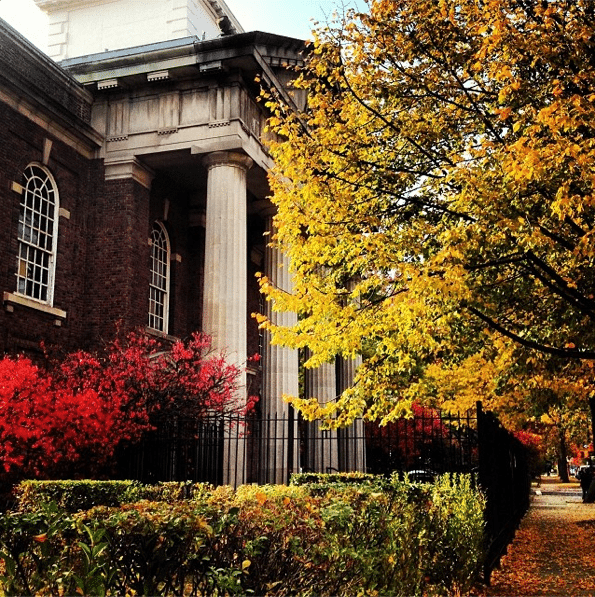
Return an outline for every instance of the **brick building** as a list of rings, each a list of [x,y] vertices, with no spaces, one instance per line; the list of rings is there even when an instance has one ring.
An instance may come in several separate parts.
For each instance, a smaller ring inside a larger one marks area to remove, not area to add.
[[[50,54],[58,63],[44,55],[0,19],[0,119],[4,136],[0,145],[0,291],[4,302],[0,314],[0,352],[36,352],[42,340],[70,349],[94,346],[113,333],[116,320],[128,328],[143,326],[149,333],[177,339],[200,329],[212,335],[215,349],[224,350],[232,361],[244,365],[248,355],[263,352],[263,366],[247,373],[242,385],[261,395],[262,414],[287,414],[287,407],[278,397],[298,392],[298,358],[292,351],[268,345],[250,314],[263,308],[254,274],[262,270],[281,286],[291,287],[283,256],[267,246],[265,232],[270,231],[272,211],[266,174],[272,163],[262,142],[266,113],[258,98],[261,83],[275,88],[292,102],[287,84],[291,76],[287,67],[299,63],[304,46],[302,41],[261,32],[245,33],[222,0],[101,0],[91,3],[74,0],[35,0],[50,15]],[[332,367],[314,377],[314,392],[335,396],[342,377],[335,372],[352,368]],[[352,457],[349,468],[362,468]],[[338,468],[329,460],[325,468]]]

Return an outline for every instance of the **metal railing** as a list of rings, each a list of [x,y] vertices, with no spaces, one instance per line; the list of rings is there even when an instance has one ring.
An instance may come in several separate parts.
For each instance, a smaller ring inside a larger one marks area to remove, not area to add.
[[[528,464],[529,460],[528,451],[515,436],[505,429],[493,413],[483,411],[481,403],[477,403],[477,410],[479,449],[479,465],[478,478],[480,486],[486,497],[486,535],[487,541],[486,550],[487,554],[484,572],[485,580],[489,582],[490,574],[511,541],[520,522],[529,507],[530,499],[531,476]]]
[[[340,472],[359,471],[388,475],[396,471],[412,472],[416,478],[449,472],[474,473],[487,500],[486,517],[487,553],[486,580],[506,547],[529,504],[530,481],[526,450],[500,423],[494,415],[483,411],[479,402],[477,408],[460,415],[442,413],[433,409],[417,409],[412,418],[398,420],[383,427],[360,421],[348,428],[335,431],[321,431],[318,424],[305,422],[296,416],[248,417],[214,415],[194,420],[172,419],[157,422],[157,430],[120,456],[118,476],[150,483],[161,481],[194,481],[237,486],[244,483],[287,483],[293,472]]]
[[[434,474],[449,472],[461,472],[472,473],[478,471],[479,461],[479,443],[476,411],[470,410],[464,414],[455,414],[442,412],[435,409],[419,408],[414,411],[414,417],[400,419],[381,427],[373,423],[366,424],[367,471],[378,474],[389,474],[394,471],[423,472]]]

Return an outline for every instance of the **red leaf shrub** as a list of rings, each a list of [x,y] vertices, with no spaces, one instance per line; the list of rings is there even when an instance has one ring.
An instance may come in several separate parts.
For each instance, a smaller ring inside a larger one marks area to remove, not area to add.
[[[514,436],[526,447],[533,450],[539,452],[543,450],[543,437],[540,435],[529,431],[523,430],[518,431],[514,432]]]
[[[92,454],[98,467],[111,457],[117,443],[116,436],[120,430],[117,424],[118,407],[123,399],[122,395],[113,395],[108,404],[90,387],[76,393],[56,382],[54,378],[23,357],[13,359],[6,357],[0,361],[0,461],[7,480],[24,476],[49,477],[53,475],[67,463],[75,463],[88,454]]]
[[[398,419],[383,426],[378,425],[375,421],[366,423],[367,462],[371,472],[380,473],[390,469],[407,471],[413,469],[423,469],[430,465],[435,466],[442,463],[448,471],[447,463],[454,450],[459,448],[456,440],[443,420],[439,411],[413,402],[411,409],[411,416]]]
[[[225,362],[224,356],[211,354],[210,337],[195,333],[188,339],[169,346],[142,333],[132,332],[123,339],[118,338],[106,346],[103,353],[73,352],[60,359],[48,359],[48,370],[41,369],[25,357],[16,358],[4,357],[0,362],[0,473],[5,481],[13,482],[23,477],[50,478],[70,476],[77,472],[91,474],[102,469],[112,458],[119,445],[135,443],[152,428],[156,417],[183,416],[199,417],[209,413],[241,413],[250,409],[255,400],[237,401],[237,384],[240,368]]]

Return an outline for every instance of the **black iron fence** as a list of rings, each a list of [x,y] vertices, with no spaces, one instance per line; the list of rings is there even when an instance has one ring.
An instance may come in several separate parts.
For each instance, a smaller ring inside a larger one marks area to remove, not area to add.
[[[478,480],[487,500],[486,515],[487,556],[485,567],[485,577],[488,582],[490,574],[512,539],[519,523],[529,507],[530,499],[531,474],[529,468],[529,452],[514,435],[507,431],[493,413],[482,411],[481,402],[477,404],[477,412],[479,447],[479,461]]]
[[[458,416],[427,409],[420,409],[411,418],[399,420],[382,427],[374,423],[357,422],[349,428],[333,431],[320,429],[318,423],[309,423],[292,416],[261,417],[211,416],[198,419],[171,419],[157,422],[157,430],[148,435],[143,442],[127,451],[120,460],[120,475],[146,482],[188,480],[221,484],[288,482],[292,472],[339,472],[360,471],[388,475],[394,471],[473,472],[479,468],[479,445],[477,418],[474,411]]]
[[[414,407],[413,417],[400,419],[381,427],[375,423],[367,423],[366,428],[366,441],[367,471],[376,474],[389,474],[396,470],[413,473],[418,476],[429,476],[449,472],[461,472],[472,473],[477,471],[479,466],[479,442],[476,410],[470,410],[464,414],[454,414],[426,408]]]
[[[158,481],[190,481],[237,485],[245,483],[287,483],[293,472],[336,472],[363,471],[386,475],[396,471],[410,472],[416,478],[428,478],[444,472],[463,472],[475,474],[487,500],[486,525],[488,541],[487,577],[508,543],[529,504],[530,480],[525,449],[499,422],[493,414],[483,411],[480,404],[462,416],[442,413],[432,409],[416,408],[411,418],[398,420],[383,427],[359,421],[348,428],[335,431],[320,430],[318,424],[305,422],[294,415],[273,417],[210,416],[197,420],[160,420],[156,430],[140,444],[128,450],[120,459],[120,476],[150,483]]]

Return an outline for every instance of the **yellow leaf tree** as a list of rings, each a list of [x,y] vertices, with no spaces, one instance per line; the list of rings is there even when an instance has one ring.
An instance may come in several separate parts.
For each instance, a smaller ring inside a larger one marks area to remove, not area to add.
[[[266,100],[272,111],[270,151],[277,165],[270,176],[276,212],[274,242],[288,255],[294,280],[293,292],[283,292],[262,276],[261,287],[276,310],[298,312],[298,324],[287,329],[259,317],[278,343],[308,350],[310,368],[340,357],[364,356],[353,386],[328,404],[293,397],[292,402],[309,418],[322,418],[332,425],[343,425],[361,416],[386,422],[404,413],[415,394],[431,386],[436,396],[448,399],[463,379],[476,389],[478,397],[499,399],[498,376],[508,371],[518,347],[542,360],[582,361],[595,359],[595,278],[593,274],[595,219],[595,3],[589,0],[369,0],[369,13],[349,13],[343,20],[317,30],[304,65],[295,76],[295,98],[306,98],[304,108],[296,111],[270,92]]]

